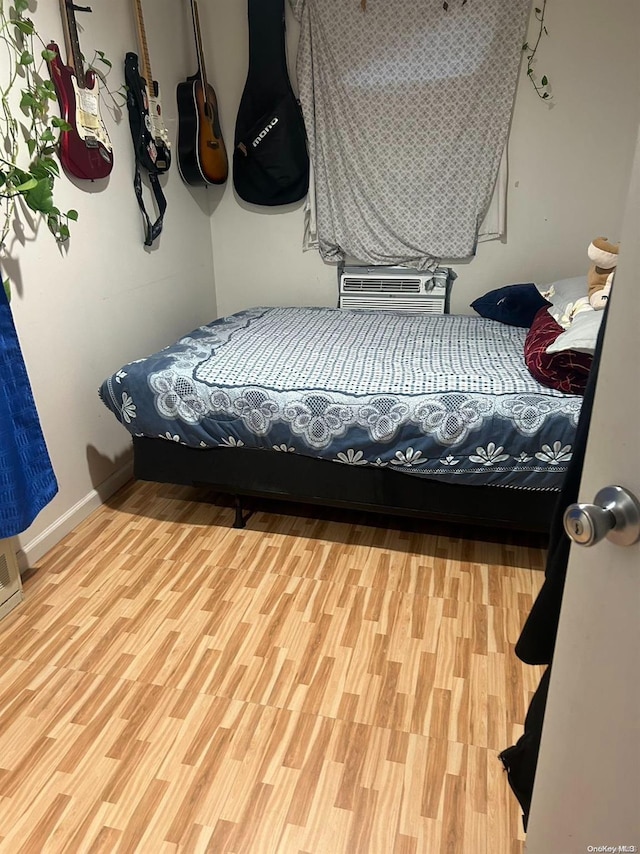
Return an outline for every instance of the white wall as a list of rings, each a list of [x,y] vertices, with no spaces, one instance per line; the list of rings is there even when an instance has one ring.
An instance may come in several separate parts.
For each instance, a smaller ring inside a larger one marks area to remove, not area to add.
[[[142,224],[131,181],[133,158],[126,108],[118,125],[102,106],[114,148],[115,164],[106,187],[82,183],[81,189],[63,177],[57,184],[57,203],[61,209],[77,208],[81,219],[73,227],[68,251],[60,252],[42,224],[34,241],[27,231],[27,246],[8,241],[12,259],[2,265],[14,281],[12,307],[48,447],[60,487],[58,495],[19,540],[32,562],[98,502],[97,488],[104,495],[130,473],[129,435],[98,399],[97,388],[105,377],[124,363],[158,349],[216,315],[207,190],[187,188],[181,181],[175,163],[166,177],[167,210],[164,233],[151,252],[142,247]],[[176,128],[175,85],[196,70],[186,6],[173,0],[155,0],[147,5],[146,23],[153,73],[164,89],[163,109],[173,139]],[[130,0],[94,0],[92,15],[77,13],[84,30],[79,39],[87,57],[94,48],[102,49],[115,65],[108,81],[115,90],[123,83],[122,64],[126,50],[137,50]],[[42,35],[63,44],[58,0],[39,0],[33,18]]]
[[[481,244],[477,256],[468,263],[452,262],[460,276],[454,287],[452,310],[465,313],[472,298],[497,285],[520,281],[546,281],[587,271],[586,248],[593,237],[603,234],[617,240],[639,113],[640,63],[636,41],[640,26],[640,6],[636,0],[612,0],[605,4],[592,0],[549,0],[547,24],[550,35],[542,40],[537,68],[550,78],[554,97],[550,105],[539,100],[522,71],[511,131],[508,203],[508,233],[506,241]],[[229,181],[211,219],[219,312],[226,313],[259,304],[336,304],[336,267],[324,264],[316,253],[302,253],[302,204],[274,210],[249,206],[237,198]],[[212,0],[203,12],[212,81],[220,101],[222,125],[229,149],[232,145],[235,117],[247,70],[246,3],[235,0]],[[288,12],[290,64],[294,64],[297,27]]]

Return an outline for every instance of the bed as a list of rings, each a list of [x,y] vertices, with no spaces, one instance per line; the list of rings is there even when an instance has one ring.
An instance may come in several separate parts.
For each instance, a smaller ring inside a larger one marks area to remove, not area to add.
[[[569,459],[582,398],[544,386],[531,375],[522,357],[529,330],[477,316],[412,314],[320,308],[280,308],[258,307],[213,321],[161,351],[123,366],[101,384],[100,398],[133,437],[135,476],[144,480],[203,486],[235,497],[237,525],[243,525],[242,498],[256,496],[524,530],[546,531]]]

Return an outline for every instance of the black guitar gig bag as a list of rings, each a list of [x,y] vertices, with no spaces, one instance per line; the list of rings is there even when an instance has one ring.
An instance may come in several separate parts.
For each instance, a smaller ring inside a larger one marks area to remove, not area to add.
[[[243,200],[257,205],[274,206],[295,202],[307,195],[309,180],[309,162],[302,111],[292,89],[287,70],[286,54],[284,0],[248,0],[249,44],[249,69],[236,120],[233,160],[233,181],[236,192]]]

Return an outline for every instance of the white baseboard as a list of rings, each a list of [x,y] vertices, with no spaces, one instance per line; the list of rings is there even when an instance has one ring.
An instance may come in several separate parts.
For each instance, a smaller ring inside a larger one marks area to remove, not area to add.
[[[133,460],[129,461],[98,486],[90,492],[50,525],[45,530],[21,547],[17,552],[18,565],[21,572],[30,567],[52,548],[75,527],[100,506],[112,495],[133,477]]]

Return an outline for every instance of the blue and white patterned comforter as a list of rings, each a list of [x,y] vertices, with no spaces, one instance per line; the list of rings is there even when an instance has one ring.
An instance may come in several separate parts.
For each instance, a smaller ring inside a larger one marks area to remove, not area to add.
[[[241,446],[306,455],[358,466],[388,466],[399,471],[462,483],[497,484],[533,489],[558,489],[568,462],[582,399],[545,388],[531,377],[522,359],[526,330],[473,316],[440,315],[431,316],[316,308],[256,308],[214,321],[156,354],[124,366],[101,385],[100,397],[132,434],[175,441],[195,447]]]

